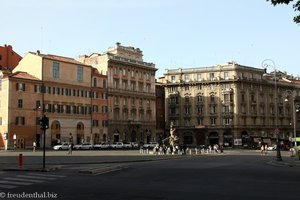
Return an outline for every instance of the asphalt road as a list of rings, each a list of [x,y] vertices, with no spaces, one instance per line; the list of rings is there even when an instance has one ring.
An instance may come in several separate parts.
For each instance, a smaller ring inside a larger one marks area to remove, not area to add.
[[[259,154],[246,152],[234,152],[221,155],[182,156],[171,159],[152,161],[111,164],[70,164],[57,171],[44,173],[31,171],[0,171],[0,198],[5,195],[5,199],[25,199],[23,198],[6,198],[9,197],[17,197],[11,195],[43,195],[52,199],[76,200],[83,199],[98,199],[102,200],[111,199],[128,199],[132,200],[141,199],[149,200],[156,199],[202,199],[207,200],[218,199],[236,199],[240,200],[255,199],[278,199],[285,200],[289,199],[294,200],[299,199],[300,195],[300,165],[293,165],[275,164],[273,156],[260,156]],[[123,169],[116,168],[116,170],[106,173],[93,174],[79,173],[81,169],[99,169],[105,166],[115,166],[118,165]],[[13,188],[1,188],[1,186],[13,185]],[[19,183],[31,183],[27,185],[15,185]],[[42,199],[40,198],[25,198],[28,199]]]

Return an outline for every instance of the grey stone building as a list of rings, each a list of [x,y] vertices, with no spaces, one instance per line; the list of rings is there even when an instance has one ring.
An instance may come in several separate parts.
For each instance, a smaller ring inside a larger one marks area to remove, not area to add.
[[[166,69],[163,80],[165,88],[165,100],[166,120],[167,128],[172,121],[176,128],[177,135],[181,138],[181,142],[192,145],[206,145],[221,144],[228,147],[256,147],[262,144],[273,145],[276,143],[276,133],[279,133],[280,142],[285,145],[290,145],[291,141],[291,137],[295,136],[298,129],[298,114],[295,114],[296,97],[300,95],[300,82],[293,77],[281,72],[267,74],[266,69],[243,66],[233,62],[228,62],[217,66],[180,69]],[[296,124],[294,129],[294,120]]]

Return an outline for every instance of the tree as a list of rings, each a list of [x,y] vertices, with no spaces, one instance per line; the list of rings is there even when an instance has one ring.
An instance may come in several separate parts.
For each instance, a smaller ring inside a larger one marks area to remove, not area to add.
[[[266,1],[271,1],[271,3],[275,6],[279,4],[290,4],[288,3],[295,1],[293,0],[268,0]],[[300,12],[300,0],[297,0],[295,4],[293,4],[294,11],[296,12]],[[294,18],[294,22],[298,24],[300,24],[300,14],[296,15]]]

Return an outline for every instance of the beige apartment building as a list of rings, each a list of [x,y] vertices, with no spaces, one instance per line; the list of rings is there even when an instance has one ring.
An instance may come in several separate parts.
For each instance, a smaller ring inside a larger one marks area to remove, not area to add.
[[[157,141],[156,130],[156,116],[155,77],[156,68],[154,64],[143,61],[143,52],[138,48],[122,46],[119,42],[115,46],[110,48],[102,54],[94,53],[88,56],[80,56],[79,61],[92,66],[96,68],[99,72],[107,75],[108,103],[108,135],[107,140],[110,142],[126,141],[127,142],[144,142]]]
[[[106,86],[106,76],[101,74],[91,66],[82,63],[74,59],[60,56],[41,54],[38,50],[37,52],[28,52],[11,74],[2,74],[0,93],[1,97],[0,114],[1,123],[0,127],[2,146],[11,147],[15,143],[18,148],[30,148],[35,140],[38,146],[42,145],[41,141],[43,136],[39,123],[39,118],[45,115],[49,118],[49,128],[46,132],[46,148],[65,141],[68,141],[71,133],[73,138],[73,143],[89,142],[93,143],[102,141],[105,137],[107,131],[102,125],[102,121],[106,121],[105,116],[108,114],[97,107],[101,106],[105,106],[105,100],[99,100],[106,96],[103,90]]]
[[[276,79],[274,79],[274,74],[265,74],[265,69],[243,66],[233,62],[229,62],[218,66],[180,69],[167,69],[163,80],[165,87],[166,107],[166,123],[168,127],[172,121],[175,126],[182,143],[194,145],[206,145],[221,144],[228,147],[255,147],[261,144],[274,145],[276,141],[276,133],[279,133],[280,142],[284,145],[288,145],[291,143],[290,138],[294,136],[294,121],[297,123],[295,127],[299,133],[298,129],[299,125],[298,114],[295,114],[294,99],[300,95],[300,82],[292,77],[280,72],[276,73]]]

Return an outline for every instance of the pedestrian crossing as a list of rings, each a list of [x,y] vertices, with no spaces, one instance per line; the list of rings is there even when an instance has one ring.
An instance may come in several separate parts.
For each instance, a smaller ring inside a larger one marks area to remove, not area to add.
[[[42,183],[48,181],[52,181],[60,178],[64,178],[66,176],[60,175],[51,174],[35,173],[27,173],[23,175],[23,174],[16,175],[12,177],[5,177],[0,179],[0,192],[6,189],[14,189],[23,186],[28,186],[33,184]]]

